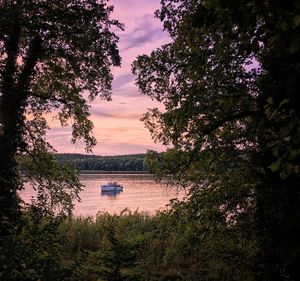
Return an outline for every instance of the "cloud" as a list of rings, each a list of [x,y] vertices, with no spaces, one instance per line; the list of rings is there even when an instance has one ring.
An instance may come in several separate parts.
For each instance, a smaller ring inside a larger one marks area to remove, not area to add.
[[[121,52],[127,51],[128,49],[140,47],[145,44],[148,44],[159,39],[165,35],[161,27],[162,26],[157,26],[154,22],[153,17],[155,17],[151,14],[146,14],[136,20],[136,26],[131,32],[126,34],[122,37],[122,41],[125,42],[124,46],[121,50]]]
[[[146,153],[148,149],[163,151],[165,150],[165,147],[161,147],[160,149],[155,145],[148,145],[138,144],[134,144],[130,142],[119,142],[118,144],[114,143],[110,144],[106,143],[98,143],[95,150],[97,151],[101,151],[100,155],[120,155],[129,154],[142,153]]]
[[[141,114],[133,112],[129,113],[128,113],[125,111],[120,113],[120,111],[116,109],[112,112],[110,113],[104,112],[99,109],[92,109],[90,111],[94,119],[95,117],[108,118],[125,119],[135,119],[133,120],[139,119],[141,118]]]
[[[97,139],[98,143],[94,149],[94,154],[107,155],[137,153],[145,153],[147,149],[152,149],[160,151],[166,150],[161,144],[154,144],[148,131],[140,120],[142,116],[147,110],[147,108],[158,107],[162,109],[162,105],[152,100],[148,97],[140,94],[137,88],[134,84],[135,78],[131,71],[131,64],[138,55],[149,54],[155,49],[171,41],[167,33],[163,31],[162,23],[157,19],[155,19],[153,13],[160,7],[160,0],[111,0],[110,3],[116,7],[112,17],[125,24],[125,31],[116,30],[116,34],[120,37],[119,47],[122,60],[122,67],[112,67],[112,72],[114,76],[114,80],[112,86],[112,101],[108,102],[100,99],[97,99],[90,104],[91,119],[94,123],[94,135]],[[50,143],[60,152],[81,153],[85,153],[83,142],[75,145],[71,145],[71,128],[61,128],[58,121],[50,121],[52,130],[50,130],[47,137]]]
[[[133,74],[130,72],[131,73],[127,73],[120,75],[116,76],[116,77],[113,81],[112,86],[114,90],[115,90],[123,86],[123,85],[128,83],[129,82],[135,81],[134,80],[135,78]]]

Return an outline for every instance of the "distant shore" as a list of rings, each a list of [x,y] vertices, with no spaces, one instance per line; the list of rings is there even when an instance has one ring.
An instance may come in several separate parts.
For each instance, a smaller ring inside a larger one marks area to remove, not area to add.
[[[95,170],[78,170],[79,174],[139,174],[150,175],[150,173],[146,171],[111,171]]]

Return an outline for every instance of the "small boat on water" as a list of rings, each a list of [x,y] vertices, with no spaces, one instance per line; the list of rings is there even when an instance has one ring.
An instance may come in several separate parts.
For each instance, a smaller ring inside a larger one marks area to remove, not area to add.
[[[108,182],[107,184],[101,185],[101,192],[110,192],[123,191],[123,186],[122,186],[116,182]]]

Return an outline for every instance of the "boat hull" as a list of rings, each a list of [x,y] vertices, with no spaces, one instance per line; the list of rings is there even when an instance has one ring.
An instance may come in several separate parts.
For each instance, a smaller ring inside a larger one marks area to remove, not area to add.
[[[123,191],[123,187],[121,186],[101,186],[101,192],[112,192],[119,191]]]

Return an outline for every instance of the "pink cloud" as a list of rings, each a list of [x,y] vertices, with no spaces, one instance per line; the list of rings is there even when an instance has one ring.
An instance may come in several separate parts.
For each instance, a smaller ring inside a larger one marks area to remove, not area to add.
[[[160,151],[166,150],[162,145],[153,142],[148,131],[144,126],[140,119],[147,109],[153,107],[157,107],[161,108],[163,106],[153,101],[148,97],[141,95],[134,83],[135,78],[131,72],[131,64],[138,55],[145,54],[150,54],[151,51],[170,41],[168,34],[163,31],[162,24],[159,20],[154,18],[154,11],[158,9],[160,5],[160,0],[112,0],[110,3],[116,7],[112,17],[125,24],[125,31],[116,31],[120,39],[119,47],[122,60],[122,67],[112,69],[114,76],[112,101],[108,102],[98,99],[91,103],[91,118],[95,125],[94,134],[98,142],[97,146],[93,149],[94,154],[105,155],[109,155],[139,153],[145,153],[147,149],[154,149]],[[57,122],[54,122],[48,135],[48,139],[59,152],[84,153],[84,148],[83,144],[71,145],[69,140],[71,139],[71,132],[70,128],[60,128]]]

